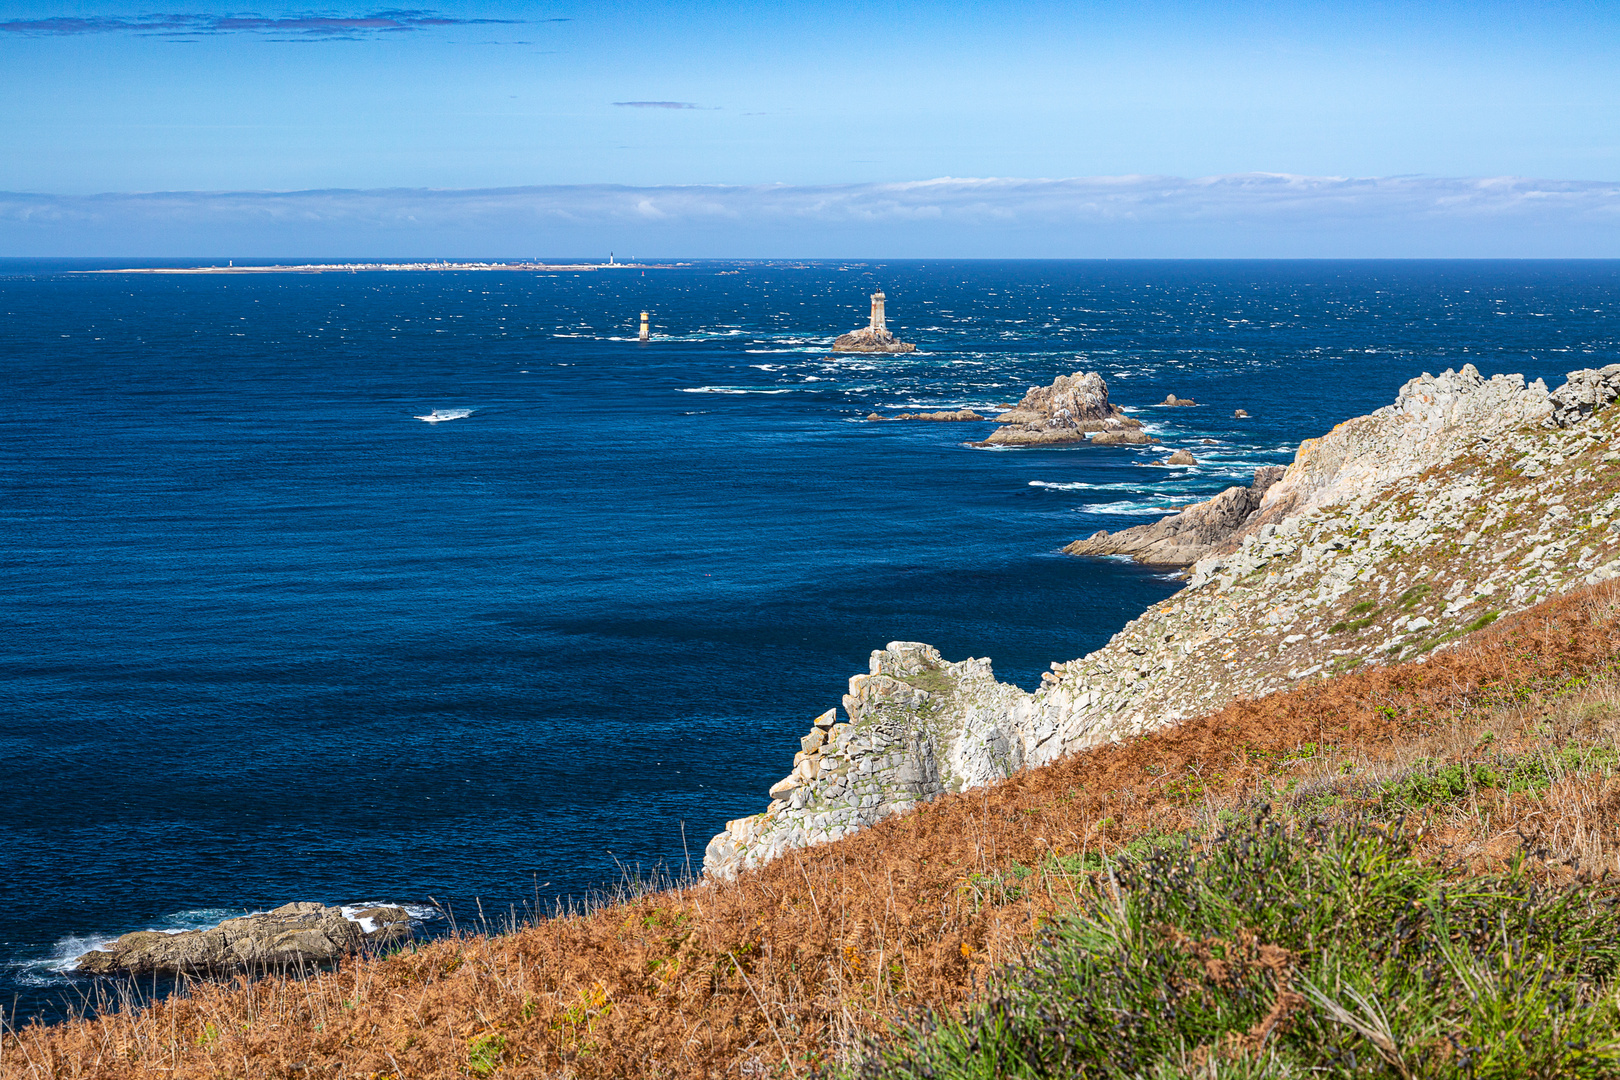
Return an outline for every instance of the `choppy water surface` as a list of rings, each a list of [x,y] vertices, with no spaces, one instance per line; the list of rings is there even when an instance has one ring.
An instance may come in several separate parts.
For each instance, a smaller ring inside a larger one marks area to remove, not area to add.
[[[283,901],[451,903],[462,916],[582,892],[618,876],[618,862],[683,866],[729,818],[760,810],[810,717],[832,705],[871,650],[893,639],[929,640],[952,658],[988,654],[1001,677],[1032,688],[1049,662],[1084,654],[1177,584],[1167,575],[1113,560],[1075,561],[1056,552],[1075,537],[1139,523],[1288,459],[1298,441],[1388,402],[1408,377],[1465,363],[1537,377],[1616,361],[1616,263],[961,263],[722,265],[591,274],[393,273],[205,277],[69,275],[70,266],[0,263],[0,360],[6,379],[0,547],[0,1003],[47,1016],[82,985],[56,969],[91,944],[128,929],[189,927]],[[978,451],[963,445],[990,425],[864,422],[869,411],[971,407],[987,412],[1055,374],[1097,369],[1164,447]],[[921,349],[905,356],[831,356],[831,336],[863,324],[872,287],[886,290],[891,326]],[[1201,458],[1193,469],[1158,464],[1180,446]],[[653,312],[654,342],[633,341],[640,310]],[[1190,410],[1154,406],[1171,391],[1201,403]]]

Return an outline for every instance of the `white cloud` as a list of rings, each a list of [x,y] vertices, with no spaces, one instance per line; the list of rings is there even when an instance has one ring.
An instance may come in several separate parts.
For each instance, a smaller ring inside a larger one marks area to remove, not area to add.
[[[1325,177],[1256,173],[1202,178],[1131,176],[1062,179],[948,178],[883,184],[635,187],[600,185],[460,190],[396,189],[277,192],[180,192],[76,196],[0,193],[0,253],[15,255],[140,254],[565,254],[607,250],[694,256],[956,256],[1131,257],[1620,256],[1620,183],[1517,178]]]

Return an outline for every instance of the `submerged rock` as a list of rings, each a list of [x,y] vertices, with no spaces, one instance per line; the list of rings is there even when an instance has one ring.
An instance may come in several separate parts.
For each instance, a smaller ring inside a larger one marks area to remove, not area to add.
[[[1089,442],[1100,445],[1115,444],[1145,444],[1157,441],[1143,433],[1141,423],[1110,402],[1107,385],[1100,375],[1094,372],[1078,372],[1073,375],[1060,375],[1048,386],[1031,388],[1014,409],[995,417],[1001,427],[977,446],[1056,446]]]
[[[398,907],[376,907],[357,912],[351,920],[338,908],[310,902],[294,903],[228,920],[212,928],[174,933],[140,931],[120,936],[109,949],[89,951],[76,960],[77,971],[90,974],[211,973],[238,970],[282,969],[331,963],[367,944],[382,945],[410,939],[412,934],[410,914]]]

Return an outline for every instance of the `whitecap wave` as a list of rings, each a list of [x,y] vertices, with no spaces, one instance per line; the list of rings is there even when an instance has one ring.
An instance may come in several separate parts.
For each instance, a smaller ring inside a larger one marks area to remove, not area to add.
[[[738,395],[754,394],[769,395],[785,394],[794,392],[792,388],[770,389],[752,389],[732,387],[711,387],[681,388],[679,392],[694,393],[708,393]]]
[[[450,409],[444,410],[436,409],[426,415],[419,415],[412,417],[432,424],[468,417],[474,413],[476,409]]]
[[[1157,494],[1157,487],[1136,483],[1121,482],[1109,483],[1071,482],[1054,482],[1034,480],[1029,482],[1029,486],[1065,491],[1113,491],[1146,494]]]
[[[1185,505],[1197,500],[1196,495],[1157,499],[1152,502],[1120,501],[1116,502],[1086,504],[1076,508],[1082,512],[1110,515],[1137,516],[1165,516],[1179,512]]]

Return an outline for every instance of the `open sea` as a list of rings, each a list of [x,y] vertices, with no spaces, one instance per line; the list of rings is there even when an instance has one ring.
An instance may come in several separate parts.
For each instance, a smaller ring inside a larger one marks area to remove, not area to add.
[[[293,900],[412,905],[433,933],[448,906],[463,926],[590,893],[636,867],[684,870],[727,819],[762,810],[809,723],[888,640],[927,640],[953,659],[989,655],[1000,678],[1033,689],[1049,663],[1089,652],[1179,583],[1163,571],[1058,553],[1069,540],[1146,521],[1290,459],[1299,441],[1389,402],[1406,379],[1464,364],[1537,378],[1620,361],[1620,262],[913,262],[717,263],[580,273],[436,272],[173,276],[75,273],[110,263],[0,260],[0,1006],[8,1019],[55,1016],[93,987],[63,968],[77,954],[130,929],[181,929]],[[1056,375],[1094,369],[1163,446],[990,451],[967,447],[993,424],[865,422],[872,410],[995,409]],[[909,356],[831,355],[832,336],[866,324],[867,294],[880,286]],[[653,342],[634,340],[640,310],[652,312]],[[1199,457],[1195,468],[1160,464],[1179,447]],[[1156,406],[1168,393],[1197,400],[1195,409]]]

